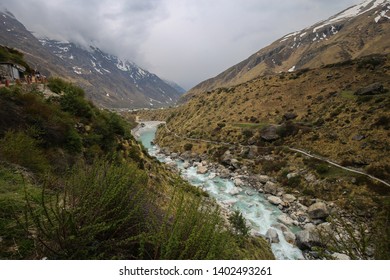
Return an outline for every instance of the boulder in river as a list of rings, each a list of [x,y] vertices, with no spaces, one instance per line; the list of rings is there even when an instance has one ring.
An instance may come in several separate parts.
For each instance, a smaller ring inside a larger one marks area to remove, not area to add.
[[[197,168],[197,173],[200,174],[206,174],[208,172],[208,168],[202,165],[198,165]]]
[[[280,242],[278,234],[276,230],[272,228],[271,228],[269,229],[268,229],[266,233],[266,237],[269,241],[271,243],[278,243]]]
[[[290,217],[285,214],[282,214],[278,216],[277,219],[280,222],[284,224],[289,226],[293,225],[294,220],[290,218]]]

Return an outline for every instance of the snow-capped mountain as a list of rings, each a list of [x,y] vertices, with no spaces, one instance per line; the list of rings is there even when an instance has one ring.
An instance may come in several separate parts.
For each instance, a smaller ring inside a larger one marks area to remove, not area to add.
[[[126,60],[122,60],[115,56],[105,53],[98,48],[91,46],[87,49],[78,46],[73,43],[56,41],[47,39],[40,39],[42,46],[49,50],[63,61],[64,65],[67,65],[68,69],[78,76],[91,81],[96,84],[110,83],[114,86],[106,89],[104,99],[108,101],[112,99],[114,103],[119,102],[121,106],[126,105],[125,107],[139,107],[140,105],[134,97],[128,92],[142,94],[145,98],[142,105],[144,107],[165,107],[174,104],[179,97],[181,93],[161,79],[157,75],[153,74],[131,62]],[[120,85],[125,85],[126,91],[119,91]]]
[[[201,83],[189,91],[184,100],[196,93],[213,89],[218,87],[235,85],[245,82],[262,75],[283,72],[291,72],[306,68],[314,68],[363,56],[377,53],[382,54],[390,52],[390,0],[367,0],[359,4],[351,7],[333,16],[326,20],[320,21],[313,25],[302,30],[290,33],[252,55],[247,59],[228,69],[217,76]]]
[[[87,94],[95,103],[108,108],[153,108],[166,107],[174,104],[182,93],[155,75],[131,62],[106,53],[95,47],[84,48],[70,42],[61,42],[48,39],[38,39],[29,31],[8,11],[0,11],[0,44],[16,48],[25,53],[25,57],[32,67],[38,69],[43,73],[49,76],[60,76],[69,79],[78,84],[86,90]]]

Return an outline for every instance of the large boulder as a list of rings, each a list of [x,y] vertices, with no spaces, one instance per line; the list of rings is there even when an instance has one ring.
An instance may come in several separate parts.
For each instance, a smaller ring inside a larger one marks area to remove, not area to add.
[[[359,89],[353,94],[358,95],[371,95],[380,94],[386,92],[386,91],[381,83],[374,83],[362,88]]]
[[[260,183],[264,184],[271,180],[271,178],[269,176],[265,175],[257,175],[256,178]]]
[[[311,229],[307,230],[303,230],[296,233],[296,246],[302,250],[309,250],[314,246],[320,246],[322,245],[318,235],[315,230],[316,229]]]
[[[290,218],[290,217],[285,214],[282,214],[278,216],[277,219],[277,220],[283,224],[287,225],[288,226],[293,225],[294,220]]]
[[[321,202],[319,202],[312,204],[308,209],[308,214],[311,219],[323,219],[329,216],[329,211],[325,203]]]
[[[277,205],[283,204],[283,202],[279,197],[275,196],[270,196],[266,199],[272,204]]]
[[[266,237],[270,242],[271,243],[278,243],[280,242],[278,234],[276,230],[272,228],[271,228],[269,229],[268,229],[266,233]]]
[[[277,133],[277,126],[273,125],[269,125],[262,129],[261,134],[261,138],[266,141],[271,142],[276,140],[280,138],[280,137]]]
[[[278,191],[278,188],[276,184],[270,181],[269,181],[263,186],[263,190],[267,193],[270,193],[274,195],[276,195]]]
[[[206,174],[208,172],[208,168],[207,167],[202,165],[198,165],[197,168],[197,173],[200,174]]]
[[[283,201],[287,203],[291,203],[295,201],[296,199],[297,198],[293,195],[289,194],[283,194],[282,199]]]
[[[239,178],[235,178],[234,180],[234,184],[239,187],[243,186],[246,184]]]

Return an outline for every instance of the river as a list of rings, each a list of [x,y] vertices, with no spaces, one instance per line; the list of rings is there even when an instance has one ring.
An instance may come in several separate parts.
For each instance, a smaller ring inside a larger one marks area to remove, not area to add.
[[[279,243],[272,243],[271,247],[276,259],[304,259],[301,251],[295,246],[287,242],[281,229],[277,217],[282,214],[281,210],[268,202],[262,194],[248,187],[241,187],[242,191],[238,193],[234,192],[235,186],[232,180],[219,178],[215,173],[197,174],[196,167],[191,167],[187,169],[183,168],[183,161],[176,160],[174,161],[180,170],[183,178],[195,186],[201,187],[213,197],[216,199],[217,203],[229,211],[236,210],[240,211],[247,221],[250,223],[252,231],[265,235],[268,229],[272,228],[278,233]],[[159,161],[168,163],[173,161],[171,158],[161,154],[158,146],[150,144],[154,139],[157,127],[160,122],[144,122],[144,127],[139,126],[133,131],[133,135],[144,145],[150,155],[156,157]],[[289,227],[292,232],[298,230],[297,228]]]

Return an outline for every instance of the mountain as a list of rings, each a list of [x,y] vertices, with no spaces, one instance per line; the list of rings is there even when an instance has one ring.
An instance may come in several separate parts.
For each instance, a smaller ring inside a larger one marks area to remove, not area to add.
[[[104,52],[95,46],[84,48],[70,42],[61,42],[48,39],[38,39],[29,31],[8,11],[0,11],[1,22],[0,27],[0,44],[15,48],[23,52],[28,63],[47,76],[58,76],[65,77],[85,89],[89,98],[101,106],[109,108],[138,108],[142,107],[151,108],[167,107],[174,104],[182,93],[168,83],[132,62],[126,60],[122,60],[115,56]]]
[[[327,64],[334,63],[372,54],[386,54],[390,52],[390,0],[369,0],[347,9],[327,19],[302,30],[291,33],[277,40],[270,45],[260,50],[243,61],[237,64],[218,75],[199,84],[190,90],[183,100],[188,100],[193,94],[214,89],[220,87],[227,87],[245,82],[265,74],[284,72],[290,72],[306,68],[316,68]]]
[[[184,94],[187,90],[183,88],[179,85],[176,83],[172,81],[166,80],[163,81],[168,84],[172,87],[176,89],[179,93]]]

